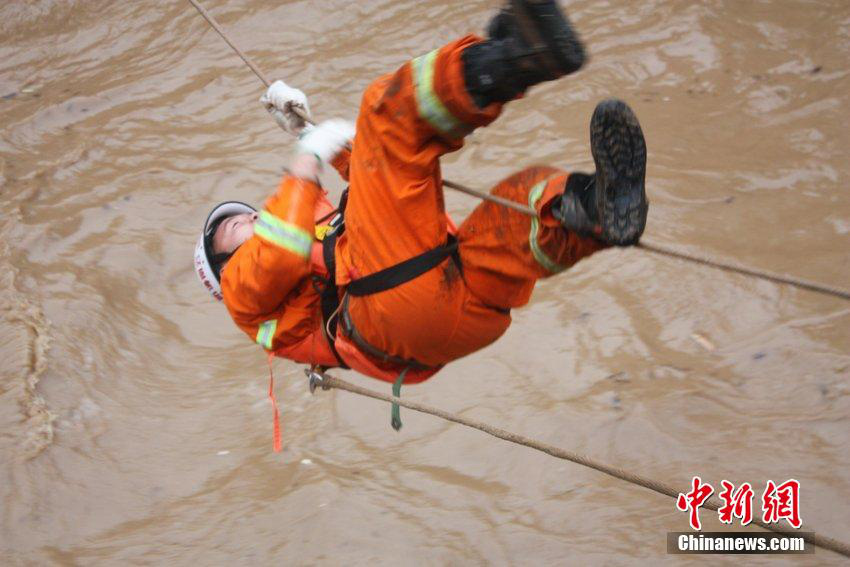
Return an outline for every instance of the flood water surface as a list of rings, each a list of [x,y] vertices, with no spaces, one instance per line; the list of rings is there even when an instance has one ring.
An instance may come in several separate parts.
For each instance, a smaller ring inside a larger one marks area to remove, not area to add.
[[[300,366],[279,359],[274,366],[283,424],[283,453],[272,453],[266,360],[197,283],[191,260],[196,239],[211,205],[230,198],[259,205],[273,191],[294,145],[257,102],[264,87],[187,2],[7,1],[0,8],[0,547],[5,565],[220,564],[641,564],[666,560],[666,532],[688,530],[687,518],[670,498],[437,418],[403,410],[404,429],[392,432],[388,405],[340,391],[309,393]],[[754,484],[757,500],[766,481],[800,480],[803,529],[850,540],[850,303],[634,250],[608,250],[537,286],[531,305],[513,312],[514,324],[497,344],[450,365],[423,385],[405,387],[403,396],[541,440],[685,489],[695,474],[719,487],[720,479]],[[588,46],[592,61],[579,74],[536,88],[444,162],[444,177],[484,190],[509,173],[536,162],[591,172],[588,125],[596,101],[613,95],[629,101],[642,122],[649,151],[647,240],[845,288],[850,280],[850,133],[850,5],[844,1],[578,1],[565,4]],[[205,5],[266,74],[306,91],[315,118],[354,117],[361,93],[373,78],[456,37],[484,29],[498,2],[209,0]],[[754,564],[841,564],[840,556],[820,550],[808,558],[755,557]],[[459,222],[478,204],[470,196],[448,193],[447,210]],[[683,563],[732,563],[734,557],[678,556]],[[390,385],[340,371],[344,378],[388,393]],[[706,512],[703,529],[722,529],[715,513]],[[324,182],[336,198],[343,184],[328,173]]]

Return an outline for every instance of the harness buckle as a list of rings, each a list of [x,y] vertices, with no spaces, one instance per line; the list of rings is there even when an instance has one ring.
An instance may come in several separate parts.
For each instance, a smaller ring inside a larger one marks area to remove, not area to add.
[[[317,387],[321,387],[324,390],[328,390],[331,388],[324,381],[324,377],[321,373],[314,368],[304,369],[305,374],[308,379],[309,389],[311,394],[315,394],[314,393]]]

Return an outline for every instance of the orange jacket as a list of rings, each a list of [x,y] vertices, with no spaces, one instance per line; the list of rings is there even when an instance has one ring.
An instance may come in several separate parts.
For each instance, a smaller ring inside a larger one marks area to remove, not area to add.
[[[321,186],[286,174],[276,192],[266,203],[255,226],[254,236],[241,245],[221,271],[221,287],[225,305],[237,326],[269,352],[294,361],[313,365],[338,366],[338,362],[328,344],[322,319],[320,295],[313,283],[313,276],[327,277],[328,272],[323,260],[321,237],[329,219],[317,223],[334,210]],[[392,382],[403,369],[369,359],[338,332],[335,346],[348,366],[366,375]],[[332,164],[346,181],[350,153],[345,151]],[[439,367],[427,370],[409,371],[407,381],[413,383],[423,380],[437,372]]]
[[[314,288],[311,275],[326,276],[318,234],[322,234],[316,223],[334,210],[324,190],[314,183],[285,174],[274,196],[267,200],[255,227],[255,234],[236,251],[221,271],[221,285],[224,302],[236,325],[268,351],[297,361],[331,366],[338,364],[323,335],[319,292]],[[344,150],[332,164],[347,181],[350,153]]]
[[[255,226],[255,234],[238,249],[221,271],[221,284],[224,301],[236,325],[265,349],[299,361],[335,366],[336,362],[322,333],[320,297],[311,280],[312,275],[327,276],[322,262],[311,262],[311,257],[321,258],[321,244],[316,237],[316,221],[334,210],[323,190],[314,183],[286,175],[282,180],[276,193],[266,203]]]

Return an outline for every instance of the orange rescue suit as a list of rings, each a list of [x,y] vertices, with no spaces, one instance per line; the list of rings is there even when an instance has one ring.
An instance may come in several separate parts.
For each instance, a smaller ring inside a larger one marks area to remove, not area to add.
[[[458,229],[460,267],[450,257],[438,267],[392,289],[371,295],[348,298],[348,316],[361,337],[374,349],[401,359],[418,361],[420,368],[409,370],[404,383],[417,383],[433,375],[446,363],[487,346],[503,334],[510,324],[510,310],[528,303],[536,280],[556,274],[606,245],[563,229],[549,208],[563,192],[569,173],[544,166],[526,168],[495,185],[491,193],[532,206],[538,213],[537,219],[489,202],[481,202]],[[445,214],[439,157],[463,146],[463,138],[477,127],[488,125],[501,113],[501,103],[478,109],[463,84],[461,52],[481,38],[470,35],[404,64],[397,72],[379,78],[364,92],[351,155],[344,151],[333,164],[350,185],[344,233],[336,242],[336,278],[342,292],[347,282],[376,272],[444,244],[453,227]],[[261,212],[253,237],[240,247],[222,271],[221,283],[225,304],[237,325],[267,350],[298,362],[328,366],[338,365],[324,335],[319,294],[313,284],[312,275],[326,276],[315,222],[332,210],[323,190],[314,183],[287,175]],[[347,365],[361,373],[392,382],[405,367],[378,359],[338,332],[334,345]]]

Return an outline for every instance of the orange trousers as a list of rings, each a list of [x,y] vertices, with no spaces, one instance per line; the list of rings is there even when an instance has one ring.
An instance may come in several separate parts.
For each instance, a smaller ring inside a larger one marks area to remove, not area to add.
[[[388,291],[350,299],[349,312],[355,327],[368,343],[389,354],[436,367],[485,347],[503,334],[510,324],[510,309],[527,304],[536,281],[563,270],[606,245],[565,230],[549,211],[552,201],[562,193],[569,173],[551,167],[532,167],[508,177],[493,188],[492,193],[535,207],[540,216],[536,219],[493,203],[482,202],[463,223],[458,232],[461,269],[450,258],[429,272]],[[363,95],[350,164],[350,190],[346,213],[346,232],[337,243],[337,281],[341,285],[403,261],[446,243],[447,229],[439,157],[462,147],[465,134],[498,118],[502,105],[496,102],[480,110],[465,89],[461,52],[481,38],[469,35],[410,62],[372,83]]]

